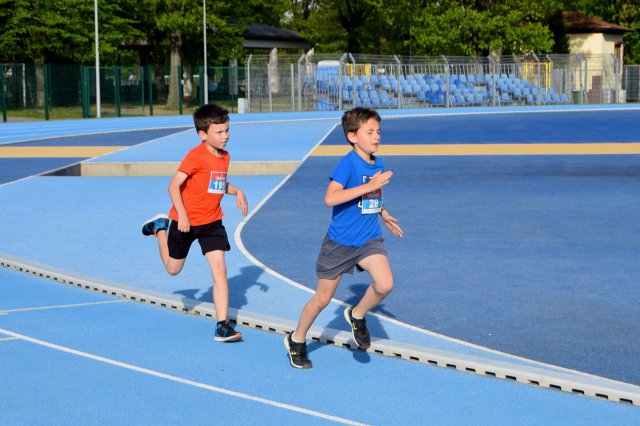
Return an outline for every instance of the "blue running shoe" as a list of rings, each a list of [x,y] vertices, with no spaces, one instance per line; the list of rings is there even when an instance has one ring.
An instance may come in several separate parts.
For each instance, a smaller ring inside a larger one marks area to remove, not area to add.
[[[167,215],[159,214],[148,220],[144,223],[142,227],[142,231],[143,235],[147,236],[156,235],[157,232],[161,230],[167,230],[169,226],[170,220]]]
[[[241,333],[235,331],[229,321],[225,320],[226,321],[218,321],[216,329],[216,334],[214,340],[218,342],[229,342],[238,341],[242,339]]]

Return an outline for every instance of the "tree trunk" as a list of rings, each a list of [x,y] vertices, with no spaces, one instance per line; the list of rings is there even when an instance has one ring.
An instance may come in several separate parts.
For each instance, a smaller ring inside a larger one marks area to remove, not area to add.
[[[170,109],[179,109],[179,89],[181,82],[182,76],[179,75],[179,68],[181,64],[181,39],[179,35],[173,34],[171,37],[170,70],[170,75],[167,102],[167,107]]]
[[[45,83],[44,64],[36,64],[35,67],[36,89],[36,107],[43,108],[45,104]],[[23,105],[26,107],[28,105]]]

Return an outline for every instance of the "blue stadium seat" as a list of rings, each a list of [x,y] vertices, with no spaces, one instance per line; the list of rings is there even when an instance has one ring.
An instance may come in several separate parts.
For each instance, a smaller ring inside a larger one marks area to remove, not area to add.
[[[382,90],[379,95],[380,99],[381,102],[383,106],[391,106],[391,101],[388,94],[385,90]]]
[[[511,98],[509,97],[508,93],[502,93],[500,96],[500,103],[503,104],[511,104],[512,102]]]
[[[379,77],[379,80],[381,84],[382,89],[387,90],[388,90],[392,89],[391,84],[387,76],[383,75]]]
[[[383,106],[381,100],[378,95],[377,92],[373,91],[369,93],[369,96],[372,106],[377,107]]]
[[[469,93],[465,95],[464,96],[465,104],[470,105],[474,104],[474,95],[470,93]]]
[[[450,100],[452,105],[455,106],[463,106],[465,105],[465,101],[464,97],[460,94],[456,95],[450,95]]]
[[[519,101],[525,99],[525,95],[524,95],[519,87],[515,87],[513,91],[513,99]]]

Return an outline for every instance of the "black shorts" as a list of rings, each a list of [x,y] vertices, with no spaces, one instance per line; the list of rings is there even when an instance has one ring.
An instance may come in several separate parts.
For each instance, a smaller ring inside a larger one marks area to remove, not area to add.
[[[197,239],[202,250],[203,255],[211,251],[219,250],[226,251],[230,251],[230,246],[225,228],[220,220],[214,222],[209,224],[197,226],[191,226],[190,231],[185,233],[178,229],[177,222],[172,220],[170,224],[168,235],[168,242],[169,256],[175,259],[185,259],[193,242]]]
[[[369,240],[361,247],[352,247],[342,245],[332,241],[327,235],[323,241],[316,263],[316,273],[318,278],[325,279],[334,279],[345,273],[352,274],[355,267],[360,273],[364,270],[357,264],[362,260],[371,255],[376,254],[387,256],[387,252],[384,246],[384,241],[382,238]]]

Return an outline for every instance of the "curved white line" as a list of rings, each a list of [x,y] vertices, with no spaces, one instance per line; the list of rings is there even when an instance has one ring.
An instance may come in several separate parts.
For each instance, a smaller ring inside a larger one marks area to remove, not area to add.
[[[368,315],[371,315],[382,321],[413,331],[467,347],[511,359],[533,364],[539,366],[555,369],[555,370],[600,380],[605,380],[619,383],[618,381],[591,374],[522,357],[482,346],[424,329],[374,312],[369,312]],[[307,159],[311,154],[328,136],[338,125],[338,123],[327,132],[311,150],[307,153],[298,166],[291,174],[286,176],[276,187],[265,196],[251,213],[239,223],[234,232],[234,241],[236,246],[245,257],[255,265],[267,273],[291,286],[313,295],[315,291],[306,286],[295,281],[273,270],[260,261],[248,251],[242,241],[241,236],[242,231],[245,225],[288,180]],[[344,302],[332,297],[331,302],[344,307],[349,306]],[[395,116],[388,116],[383,118],[392,118],[415,117],[420,115]],[[502,112],[502,114],[507,114],[510,112]]]

